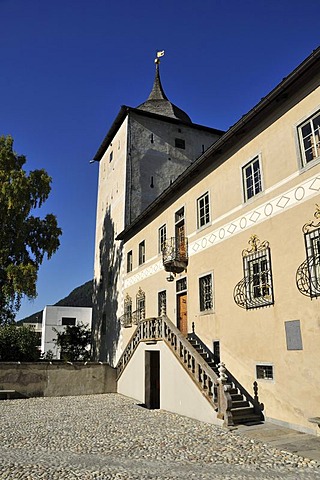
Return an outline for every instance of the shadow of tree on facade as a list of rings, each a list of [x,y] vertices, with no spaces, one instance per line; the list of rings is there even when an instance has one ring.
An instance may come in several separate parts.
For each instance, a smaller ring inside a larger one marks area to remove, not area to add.
[[[100,278],[97,271],[93,284],[93,314],[92,343],[93,359],[97,361],[105,361],[114,366],[115,355],[119,339],[120,331],[120,322],[117,316],[118,304],[118,283],[120,272],[122,256],[122,242],[115,240],[115,233],[114,224],[111,218],[109,207],[104,217],[102,236],[99,247],[99,258]]]

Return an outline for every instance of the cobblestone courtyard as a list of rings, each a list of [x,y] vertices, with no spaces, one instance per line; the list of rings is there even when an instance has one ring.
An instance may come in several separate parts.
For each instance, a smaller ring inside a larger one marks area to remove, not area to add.
[[[260,442],[250,439],[236,431],[230,431],[162,411],[149,411],[136,405],[132,400],[115,394],[72,397],[40,398],[24,400],[1,401],[0,450],[0,480],[25,479],[31,480],[48,479],[140,479],[291,479],[320,480],[320,464],[295,455],[281,452]]]

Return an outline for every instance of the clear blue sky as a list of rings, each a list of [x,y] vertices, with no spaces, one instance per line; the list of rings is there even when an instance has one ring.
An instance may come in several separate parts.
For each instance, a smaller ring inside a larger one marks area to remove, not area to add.
[[[53,179],[51,196],[38,215],[54,212],[63,231],[60,249],[50,261],[44,261],[39,273],[37,298],[34,302],[24,301],[17,319],[22,318],[58,301],[73,289],[93,277],[93,264],[98,164],[89,164],[122,104],[136,107],[147,98],[153,84],[155,51],[164,49],[166,53],[161,63],[161,77],[165,92],[171,101],[187,112],[194,122],[220,129],[227,129],[249,110],[319,45],[319,29],[318,24],[319,0],[230,0],[168,0],[162,1],[128,0],[0,0],[0,96],[0,134],[11,134],[15,140],[15,150],[27,156],[26,169],[45,168]]]

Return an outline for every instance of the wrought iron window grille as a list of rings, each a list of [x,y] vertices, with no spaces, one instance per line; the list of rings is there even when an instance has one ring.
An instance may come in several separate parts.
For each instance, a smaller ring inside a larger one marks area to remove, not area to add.
[[[271,256],[269,242],[265,241],[261,243],[256,235],[252,235],[248,242],[251,248],[243,250],[242,254],[243,260],[243,264],[244,278],[234,287],[234,301],[239,307],[247,309],[253,309],[273,305],[274,301],[271,262]]]
[[[302,264],[298,267],[296,275],[296,282],[298,290],[304,295],[311,298],[316,298],[320,296],[320,206],[316,205],[316,209],[314,216],[318,222],[313,221],[313,220],[305,224],[302,229],[304,236],[306,254],[306,258]]]
[[[199,278],[199,287],[200,307],[200,311],[202,312],[209,311],[213,309],[213,302],[212,281],[212,276],[213,275],[209,274]]]

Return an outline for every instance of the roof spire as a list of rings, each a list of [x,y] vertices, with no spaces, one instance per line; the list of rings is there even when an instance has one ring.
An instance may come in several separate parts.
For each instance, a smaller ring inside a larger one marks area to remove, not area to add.
[[[145,102],[138,106],[137,108],[141,110],[148,111],[151,113],[155,113],[160,115],[178,119],[188,123],[192,123],[188,115],[180,109],[170,102],[165,94],[161,83],[159,67],[160,63],[160,58],[166,54],[164,50],[156,52],[156,57],[154,61],[156,65],[155,77],[152,89],[148,98]]]

